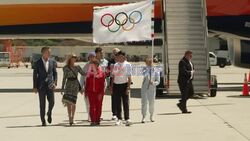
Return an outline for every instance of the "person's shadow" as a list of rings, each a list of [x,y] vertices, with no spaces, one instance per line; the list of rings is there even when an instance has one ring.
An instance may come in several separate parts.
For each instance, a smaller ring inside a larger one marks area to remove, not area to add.
[[[51,124],[46,126],[38,125],[28,125],[14,126],[8,126],[5,128],[39,128],[50,127],[61,126],[65,126],[68,124],[64,123],[61,123],[57,124]]]
[[[161,113],[156,115],[165,116],[170,116],[183,114],[180,112],[179,113],[177,112],[175,113]]]
[[[46,126],[38,125],[31,125],[15,126],[8,126],[5,128],[12,128],[10,129],[17,128],[42,128],[55,127],[59,127],[57,126],[62,127],[115,127],[115,124],[111,124],[105,123],[106,124],[101,124],[98,126],[92,126],[89,124],[75,124],[71,126],[67,123],[61,123],[57,124],[51,124]]]
[[[89,124],[91,123],[86,120],[75,120],[75,124],[74,124],[71,126],[69,124],[68,120],[64,120],[62,123],[52,124],[47,124],[47,126],[37,125],[29,125],[13,126],[8,126],[5,128],[38,128],[51,127],[115,127],[115,125],[114,121],[108,120],[104,120],[106,119],[102,120],[104,122],[101,122],[101,124],[97,126],[92,126]]]

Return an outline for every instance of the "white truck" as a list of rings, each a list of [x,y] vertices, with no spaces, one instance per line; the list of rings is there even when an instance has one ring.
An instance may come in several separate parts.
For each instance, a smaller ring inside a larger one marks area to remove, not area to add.
[[[231,63],[229,57],[229,51],[227,50],[216,50],[215,53],[217,57],[217,65],[222,68],[223,68],[227,65],[231,65]]]
[[[211,66],[216,66],[217,64],[217,55],[214,54],[216,53],[210,52],[209,53],[209,61]]]
[[[8,52],[0,52],[0,67],[6,67],[10,66],[11,61],[10,60],[10,53]]]

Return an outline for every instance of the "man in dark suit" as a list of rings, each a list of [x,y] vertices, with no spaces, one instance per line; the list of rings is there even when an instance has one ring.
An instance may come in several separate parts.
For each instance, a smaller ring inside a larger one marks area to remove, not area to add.
[[[191,112],[187,110],[187,105],[186,107],[187,100],[193,96],[194,92],[192,81],[194,76],[194,67],[192,61],[191,63],[192,56],[192,52],[190,51],[186,51],[184,56],[179,62],[179,70],[178,81],[179,87],[181,94],[181,98],[180,103],[177,104],[177,105],[182,112],[182,113],[186,114],[187,113],[191,113]]]
[[[36,63],[35,61],[33,76],[33,90],[36,94],[37,92],[39,93],[40,111],[40,116],[42,124],[42,126],[46,126],[45,116],[46,100],[46,96],[49,104],[47,115],[48,117],[48,120],[47,118],[48,123],[52,123],[52,110],[54,106],[54,90],[57,84],[57,74],[56,67],[57,65],[55,61],[51,59],[50,60],[50,55],[51,51],[49,47],[43,47],[41,50],[42,56]]]

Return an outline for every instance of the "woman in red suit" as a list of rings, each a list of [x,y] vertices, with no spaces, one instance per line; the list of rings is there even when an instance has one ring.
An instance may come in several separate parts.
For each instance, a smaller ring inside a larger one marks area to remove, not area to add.
[[[88,96],[89,100],[90,107],[89,109],[91,120],[91,125],[93,126],[100,125],[100,119],[102,111],[102,103],[104,94],[105,82],[105,73],[102,69],[102,67],[98,66],[99,62],[95,59],[93,59],[93,61],[88,64],[86,77],[85,90],[85,94]]]

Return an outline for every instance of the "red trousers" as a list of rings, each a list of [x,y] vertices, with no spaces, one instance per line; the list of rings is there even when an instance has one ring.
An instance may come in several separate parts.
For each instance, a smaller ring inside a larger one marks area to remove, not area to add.
[[[103,92],[101,93],[93,92],[89,92],[88,95],[90,107],[89,112],[90,112],[91,122],[94,123],[100,123],[100,119],[102,112],[102,105],[104,93]]]

